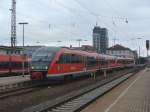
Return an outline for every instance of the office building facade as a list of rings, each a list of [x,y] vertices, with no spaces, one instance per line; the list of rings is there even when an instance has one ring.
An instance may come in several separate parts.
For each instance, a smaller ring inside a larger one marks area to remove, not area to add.
[[[106,51],[108,47],[108,30],[105,28],[100,28],[99,26],[95,26],[93,30],[93,46],[99,54],[100,53],[106,54]]]

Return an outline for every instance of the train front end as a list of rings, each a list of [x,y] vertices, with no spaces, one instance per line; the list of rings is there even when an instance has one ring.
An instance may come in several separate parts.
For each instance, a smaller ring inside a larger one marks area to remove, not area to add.
[[[38,49],[34,52],[36,53],[33,53],[32,57],[31,68],[31,79],[34,80],[42,80],[47,78],[47,73],[49,68],[52,61],[55,56],[55,54],[59,49],[60,48],[52,47],[43,47]]]

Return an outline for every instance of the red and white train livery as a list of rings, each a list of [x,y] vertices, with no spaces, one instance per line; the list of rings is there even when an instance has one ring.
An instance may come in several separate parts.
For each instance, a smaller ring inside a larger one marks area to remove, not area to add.
[[[17,75],[23,72],[23,71],[28,72],[29,65],[29,61],[32,61],[30,60],[32,59],[27,56],[20,55],[10,54],[12,55],[4,54],[0,54],[0,77],[2,76],[6,76]],[[22,65],[23,63],[24,61],[24,71]]]
[[[124,58],[101,54],[88,52],[79,50],[73,50],[68,48],[50,47],[43,47],[41,48],[40,48],[33,54],[32,59],[31,65],[32,69],[31,74],[31,79],[44,79],[49,77],[62,76],[70,75],[74,75],[82,73],[91,73],[99,70],[106,69],[113,69],[118,68],[129,67],[134,66],[135,62],[134,59],[128,58]]]

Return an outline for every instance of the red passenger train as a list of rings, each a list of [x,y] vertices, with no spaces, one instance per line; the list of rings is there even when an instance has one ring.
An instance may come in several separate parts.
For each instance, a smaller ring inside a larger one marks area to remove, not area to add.
[[[78,74],[85,75],[81,73],[92,73],[99,70],[108,69],[122,68],[126,67],[130,67],[134,66],[135,63],[134,59],[128,58],[124,58],[106,55],[96,53],[92,53],[84,51],[78,50],[73,50],[68,48],[50,47],[42,47],[35,52],[32,57],[31,67],[32,67],[31,75],[31,79],[44,79],[50,77],[63,76],[76,75]]]
[[[24,63],[24,71],[27,72],[28,70],[29,63],[27,62],[31,61],[31,58],[27,57],[28,56],[18,55],[13,55],[1,54],[0,57],[0,77],[2,76],[6,76],[17,75],[23,72],[23,61]]]

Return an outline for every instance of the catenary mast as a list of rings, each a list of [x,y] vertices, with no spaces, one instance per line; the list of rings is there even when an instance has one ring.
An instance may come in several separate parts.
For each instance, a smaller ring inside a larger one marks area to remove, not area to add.
[[[14,47],[16,46],[16,0],[12,0],[12,6],[10,10],[11,10],[11,46]]]

